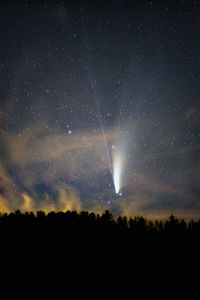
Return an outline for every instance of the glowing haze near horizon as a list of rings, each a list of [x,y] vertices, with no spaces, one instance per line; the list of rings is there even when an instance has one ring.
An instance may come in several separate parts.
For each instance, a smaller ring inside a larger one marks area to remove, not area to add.
[[[186,217],[198,217],[200,212],[200,80],[199,74],[200,44],[200,1],[122,1],[78,1],[0,1],[0,33],[1,45],[0,68],[0,211],[5,212],[13,211],[19,208],[23,211],[44,209],[45,211],[74,209],[101,212],[108,208],[115,214],[135,215],[140,214],[149,217],[160,217],[167,216],[171,213]]]

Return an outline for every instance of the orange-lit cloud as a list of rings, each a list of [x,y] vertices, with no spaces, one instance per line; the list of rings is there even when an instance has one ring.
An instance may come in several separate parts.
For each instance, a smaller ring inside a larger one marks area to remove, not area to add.
[[[107,154],[105,148],[105,138],[100,134],[89,132],[84,132],[71,135],[62,134],[58,132],[55,134],[47,134],[45,123],[40,123],[32,127],[17,134],[11,134],[1,130],[1,140],[7,150],[5,158],[4,165],[15,170],[15,174],[20,182],[23,184],[23,188],[16,184],[14,178],[6,171],[6,167],[0,164],[2,192],[4,191],[1,201],[1,211],[12,210],[19,208],[23,211],[37,210],[40,209],[47,211],[54,210],[64,210],[73,209],[80,210],[82,205],[75,187],[67,185],[61,186],[57,181],[57,177],[67,177],[69,181],[74,180],[79,176],[85,180],[94,178],[100,172],[109,169]],[[45,194],[42,199],[37,199],[38,195],[34,191],[34,187],[39,181],[52,186],[57,194],[56,199],[51,198],[50,194]],[[109,130],[105,133],[108,142],[111,143],[118,133],[116,130]]]
[[[109,189],[101,186],[102,176],[109,172],[108,154],[105,142],[109,145],[115,144],[116,139],[122,135],[121,130],[114,128],[105,131],[105,135],[91,131],[74,132],[70,134],[62,132],[59,128],[54,127],[49,130],[47,122],[43,121],[31,126],[26,127],[18,133],[9,133],[1,129],[0,134],[1,149],[7,149],[1,158],[0,169],[0,212],[12,211],[19,208],[23,211],[30,211],[43,210],[47,211],[56,210],[79,210],[84,209],[84,201],[80,195],[80,190],[76,185],[76,181],[86,184],[95,182],[95,189],[91,189],[87,186],[88,210],[102,213],[107,208],[128,215],[142,214],[150,217],[155,216],[164,216],[173,213],[184,215],[184,207],[188,206],[189,200],[195,204],[189,210],[193,215],[197,215],[199,210],[198,199],[191,193],[191,189],[195,189],[199,182],[199,164],[192,165],[188,168],[176,168],[176,157],[184,161],[198,149],[198,145],[184,145],[176,147],[168,147],[170,140],[162,138],[161,134],[153,133],[151,151],[142,151],[138,139],[140,128],[136,121],[135,130],[138,134],[133,133],[130,138],[129,156],[126,162],[128,168],[124,168],[122,198],[114,194],[114,186]],[[170,170],[169,165],[161,164],[152,168],[152,162],[157,162],[164,156],[173,157],[173,169]],[[38,184],[46,185],[53,190],[53,195],[45,190],[40,194],[37,189]],[[156,146],[162,147],[162,151],[158,152]],[[59,178],[67,180],[63,183],[59,182]]]

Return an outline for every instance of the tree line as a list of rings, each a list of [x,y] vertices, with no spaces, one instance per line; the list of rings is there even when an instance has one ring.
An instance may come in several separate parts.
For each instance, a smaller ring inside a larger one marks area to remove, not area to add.
[[[178,260],[182,257],[195,257],[195,252],[197,257],[200,250],[200,220],[194,220],[186,221],[171,215],[165,220],[150,220],[142,216],[129,217],[120,215],[116,217],[108,210],[101,214],[85,211],[79,212],[75,211],[57,212],[53,211],[46,213],[43,211],[21,213],[20,209],[10,213],[0,213],[0,251],[11,252],[11,257],[17,253],[21,256],[23,252],[25,255],[42,256],[46,257],[49,252],[54,257],[65,257],[66,255],[74,259],[87,257],[89,260],[95,256],[97,260],[104,256],[110,259],[115,255],[121,261],[125,259],[140,263],[142,261],[159,261],[158,256],[163,261],[170,256]]]
[[[195,221],[195,220],[186,221],[183,219],[179,219],[173,215],[170,215],[168,219],[164,220],[151,220],[142,216],[128,217],[119,215],[118,217],[114,218],[113,214],[108,210],[101,214],[96,214],[93,212],[83,211],[79,212],[75,211],[57,212],[52,211],[46,214],[44,211],[30,212],[22,213],[19,209],[17,211],[9,213],[0,213],[0,227],[1,233],[5,231],[11,231],[43,230],[52,230],[54,229],[64,231],[68,233],[76,231],[78,233],[79,231],[87,233],[94,232],[101,232],[120,234],[158,235],[165,234],[169,235],[200,234],[200,219]]]

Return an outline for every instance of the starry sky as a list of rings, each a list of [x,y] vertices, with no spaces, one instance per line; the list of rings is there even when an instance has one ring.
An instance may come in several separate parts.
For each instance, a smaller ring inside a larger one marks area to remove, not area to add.
[[[200,213],[200,24],[200,1],[187,0],[161,1],[129,0],[19,1],[1,0],[0,5],[0,212],[10,212],[19,208],[23,211],[32,210],[88,210],[100,213],[108,208],[113,214],[142,215],[149,217],[165,217],[172,213],[182,217],[198,217]],[[116,165],[120,168],[120,192],[116,193],[113,179]]]

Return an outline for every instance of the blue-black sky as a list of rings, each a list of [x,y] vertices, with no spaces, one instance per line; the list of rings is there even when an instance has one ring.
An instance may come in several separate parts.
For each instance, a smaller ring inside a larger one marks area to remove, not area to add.
[[[173,213],[179,216],[190,217],[200,216],[200,74],[199,70],[200,48],[200,1],[184,0],[142,1],[111,0],[71,1],[7,1],[0,2],[0,185],[0,211],[46,209],[44,210],[86,209],[100,212],[109,208],[113,213],[132,215],[140,214],[151,217],[161,217]],[[121,182],[121,194],[116,194],[112,176],[115,157],[120,158]]]

